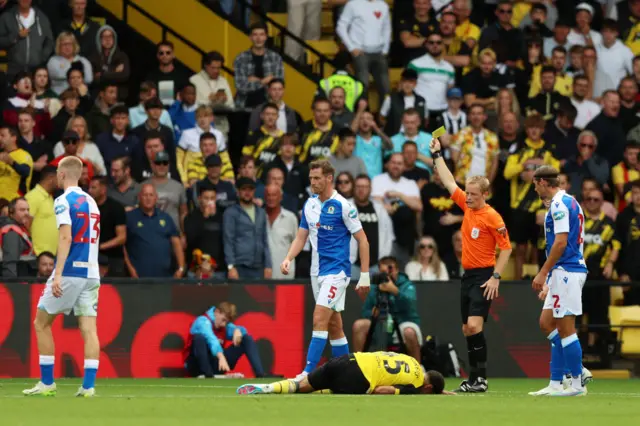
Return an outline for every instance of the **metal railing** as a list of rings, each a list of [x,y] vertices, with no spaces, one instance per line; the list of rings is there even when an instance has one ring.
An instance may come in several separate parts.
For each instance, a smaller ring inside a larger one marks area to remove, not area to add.
[[[274,38],[274,43],[269,47],[278,52],[282,57],[285,62],[294,67],[308,78],[316,82],[324,78],[326,71],[338,68],[334,61],[299,37],[291,33],[286,27],[274,20],[256,6],[252,4],[247,0],[236,0],[237,5],[240,7],[240,13],[241,17],[246,17],[248,10],[259,17],[261,21],[276,28],[277,32]],[[317,73],[313,68],[308,67],[287,55],[284,48],[285,44],[285,39],[296,42],[302,46],[308,56],[309,52],[317,57]],[[206,0],[198,0],[204,5],[217,14],[221,15],[237,28],[248,35],[248,27],[242,18],[244,25],[240,25],[232,19],[233,17],[229,15],[225,15],[223,11],[219,11]]]

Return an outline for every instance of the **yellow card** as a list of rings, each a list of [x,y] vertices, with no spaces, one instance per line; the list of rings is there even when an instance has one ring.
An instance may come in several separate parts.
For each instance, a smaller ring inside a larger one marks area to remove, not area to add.
[[[446,133],[446,130],[444,126],[442,126],[432,132],[432,137],[434,138],[438,138],[442,136]]]

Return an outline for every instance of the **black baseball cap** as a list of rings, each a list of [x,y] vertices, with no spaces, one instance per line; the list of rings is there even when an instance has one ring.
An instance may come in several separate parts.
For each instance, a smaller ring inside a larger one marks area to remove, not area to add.
[[[256,182],[249,178],[244,177],[240,177],[236,182],[236,187],[237,189],[241,189],[244,187],[249,186],[253,188],[257,187],[256,186]]]
[[[164,151],[161,151],[155,154],[154,163],[158,164],[159,163],[169,163],[170,159],[170,158],[168,153]]]
[[[64,132],[61,140],[64,142],[71,141],[77,142],[80,138],[77,132],[76,132],[72,130],[69,130]]]
[[[218,154],[213,154],[209,156],[208,156],[205,161],[205,165],[207,168],[212,167],[221,167],[222,163],[222,161]]]

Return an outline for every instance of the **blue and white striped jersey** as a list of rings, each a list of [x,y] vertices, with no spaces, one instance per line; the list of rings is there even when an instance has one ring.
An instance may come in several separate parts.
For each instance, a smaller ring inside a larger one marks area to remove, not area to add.
[[[312,249],[311,276],[323,276],[337,274],[344,272],[347,276],[351,277],[350,246],[351,236],[362,229],[357,210],[343,197],[334,190],[333,194],[326,202],[321,202],[317,195],[313,195],[304,205],[300,224],[300,228],[308,230]]]
[[[100,211],[94,199],[78,187],[70,187],[60,196],[54,202],[55,213],[58,229],[63,225],[71,225],[72,241],[69,254],[63,268],[62,277],[72,277],[100,279],[98,263],[100,228]]]
[[[548,256],[555,239],[555,234],[568,233],[568,240],[567,245],[561,257],[552,269],[560,268],[570,272],[587,272],[587,268],[583,257],[584,227],[584,215],[581,207],[574,197],[568,194],[561,189],[553,198],[545,218],[545,226],[546,252]]]

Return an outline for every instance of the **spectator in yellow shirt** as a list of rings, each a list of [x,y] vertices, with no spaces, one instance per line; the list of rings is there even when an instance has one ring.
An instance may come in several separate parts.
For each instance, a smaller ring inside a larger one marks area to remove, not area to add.
[[[204,179],[207,175],[207,168],[204,161],[208,157],[214,154],[218,154],[222,162],[222,166],[220,174],[221,179],[230,181],[234,181],[234,175],[233,166],[231,162],[227,151],[219,152],[216,137],[213,133],[207,132],[200,135],[200,155],[192,155],[186,169],[186,186],[191,187],[194,183]]]
[[[556,72],[553,90],[564,96],[568,97],[572,97],[573,81],[572,76],[564,72],[567,58],[567,52],[565,48],[561,46],[557,46],[552,50],[552,54],[550,62]],[[544,65],[541,64],[534,67],[531,79],[529,98],[533,98],[539,94],[542,88],[541,85],[541,72]]]
[[[0,128],[0,145],[3,152],[0,152],[0,198],[4,198],[10,201],[25,194],[30,186],[33,168],[33,160],[28,152],[18,147],[17,143],[19,135],[17,129],[7,126]]]
[[[612,168],[611,175],[615,190],[615,204],[619,212],[622,212],[631,199],[631,189],[630,182],[640,179],[638,156],[640,155],[640,144],[630,141],[625,147],[624,156],[623,160]]]
[[[57,252],[58,236],[58,232],[54,210],[54,201],[53,194],[57,188],[56,168],[52,166],[46,166],[42,169],[40,181],[25,197],[29,204],[30,215],[33,219],[30,228],[30,232],[36,256],[44,252],[50,252],[54,254]]]

